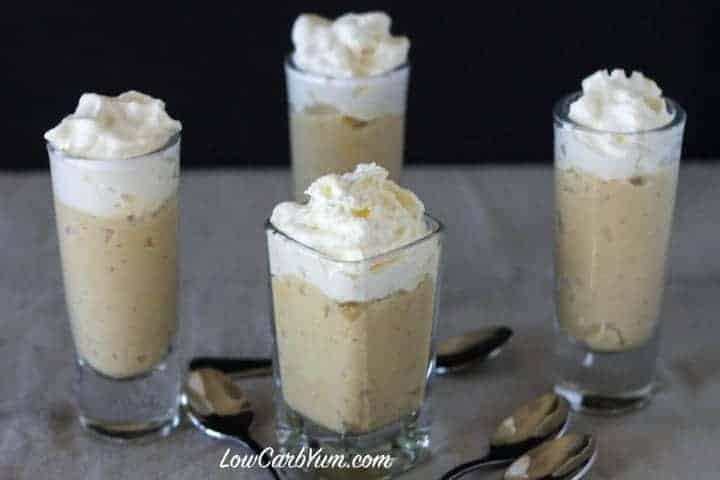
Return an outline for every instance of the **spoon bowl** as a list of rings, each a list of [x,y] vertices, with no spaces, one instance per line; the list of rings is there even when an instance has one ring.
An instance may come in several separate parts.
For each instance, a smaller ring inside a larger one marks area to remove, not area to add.
[[[489,326],[467,332],[460,335],[448,338],[439,342],[436,349],[436,360],[434,372],[439,375],[444,375],[464,370],[487,359],[493,358],[499,354],[505,344],[513,336],[513,330],[504,326]]]
[[[506,471],[504,476],[504,480],[574,480],[582,478],[592,467],[598,454],[594,436],[575,433],[549,440],[531,450],[513,462]]]
[[[181,400],[181,404],[187,417],[196,428],[210,437],[222,440],[232,440],[238,442],[258,455],[265,461],[272,460],[263,455],[264,448],[250,436],[250,429],[254,416],[249,399],[233,381],[230,377],[219,371],[208,368],[199,368],[190,372]],[[267,469],[276,480],[281,478],[271,465]]]
[[[484,457],[461,464],[444,474],[440,480],[456,480],[471,472],[485,468],[506,466],[547,440],[558,437],[563,434],[569,423],[570,410],[569,405],[565,399],[552,392],[545,394],[518,408],[513,414],[502,421],[491,438],[489,451]]]
[[[518,452],[524,453],[539,445],[549,438],[562,435],[567,427],[570,411],[569,403],[562,397],[554,393],[545,393],[517,409],[499,425],[491,438],[490,445],[490,454],[497,458],[515,458]]]

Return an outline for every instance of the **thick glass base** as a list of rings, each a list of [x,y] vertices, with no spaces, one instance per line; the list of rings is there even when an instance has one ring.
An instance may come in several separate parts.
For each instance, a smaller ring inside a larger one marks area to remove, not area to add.
[[[99,421],[80,415],[79,419],[81,426],[91,433],[110,440],[122,442],[133,442],[140,441],[144,442],[168,436],[180,423],[180,416],[177,412],[174,416],[164,420],[158,420],[145,423],[121,424],[112,424]]]
[[[369,456],[386,455],[392,459],[392,467],[377,466],[365,468],[309,468],[303,471],[310,478],[339,479],[390,479],[408,470],[429,457],[430,441],[430,429],[420,414],[412,414],[390,425],[375,431],[363,434],[341,434],[327,429],[305,418],[281,401],[276,401],[277,409],[277,419],[276,432],[281,452],[285,453],[296,454],[305,448],[305,451],[322,449],[323,456],[337,454],[342,455],[349,463],[354,456]]]
[[[582,413],[586,413],[592,415],[618,415],[642,408],[651,400],[653,392],[653,388],[652,384],[641,390],[634,392],[630,392],[620,395],[607,395],[597,394],[593,392],[586,392],[576,389],[575,385],[564,383],[559,383],[555,385],[555,392],[559,395],[563,396],[568,402],[573,410]]]
[[[654,383],[659,340],[657,332],[643,345],[632,350],[613,352],[599,352],[591,350],[588,346],[560,330],[556,336],[556,371],[555,391],[567,399],[572,408],[576,411],[590,414],[607,415],[621,414],[644,407],[651,399],[654,392]]]
[[[150,440],[168,435],[180,422],[179,407],[179,397],[181,386],[181,373],[177,359],[171,354],[165,360],[143,375],[120,379],[108,377],[98,372],[80,358],[78,362],[78,372],[76,382],[76,396],[80,422],[83,427],[94,434],[110,439],[121,441]]]

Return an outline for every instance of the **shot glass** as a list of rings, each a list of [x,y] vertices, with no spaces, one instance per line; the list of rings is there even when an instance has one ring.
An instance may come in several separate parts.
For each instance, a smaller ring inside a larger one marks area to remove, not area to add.
[[[403,163],[406,101],[410,68],[408,62],[391,71],[380,75],[350,78],[334,78],[311,73],[297,67],[290,56],[285,63],[289,117],[293,194],[296,201],[305,201],[304,190],[315,180],[323,175],[354,170],[356,164],[374,162],[388,170],[392,180],[399,180]]]
[[[663,293],[685,119],[685,112],[676,102],[666,99],[667,110],[673,116],[670,124],[650,130],[625,133],[596,130],[579,125],[568,117],[569,107],[581,94],[575,93],[560,100],[554,108],[555,208],[554,243],[556,326],[556,391],[565,396],[576,410],[600,413],[617,413],[640,407],[651,398],[658,354]]]
[[[375,472],[375,476],[384,478],[408,469],[428,454],[430,443],[430,414],[428,396],[428,382],[435,356],[434,337],[443,228],[437,220],[426,216],[429,233],[425,237],[403,247],[360,261],[342,261],[334,259],[284,234],[268,222],[266,226],[272,292],[274,348],[274,393],[277,419],[276,432],[282,451],[295,454],[303,448],[322,448],[325,454],[342,454],[349,461],[356,455],[388,455],[392,460],[392,468]]]
[[[160,150],[137,157],[120,159],[96,159],[74,158],[48,144],[54,200],[66,300],[77,360],[76,399],[81,425],[95,433],[119,439],[130,439],[152,434],[167,434],[178,422],[178,401],[182,373],[179,342],[177,241],[178,227],[178,196],[180,157],[180,137],[178,133]]]

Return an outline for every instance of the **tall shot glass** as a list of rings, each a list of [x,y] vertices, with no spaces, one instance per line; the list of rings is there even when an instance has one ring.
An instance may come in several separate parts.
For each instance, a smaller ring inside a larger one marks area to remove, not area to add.
[[[581,94],[576,93],[559,100],[554,109],[555,168],[555,218],[554,239],[556,326],[556,391],[565,396],[576,410],[600,413],[617,413],[642,406],[651,398],[658,352],[666,264],[671,231],[685,119],[685,111],[674,101],[666,99],[667,110],[673,116],[670,124],[650,130],[624,133],[597,130],[579,125],[568,117],[569,107]]]
[[[138,157],[115,159],[96,159],[74,158],[48,144],[57,225],[67,306],[77,359],[76,397],[81,425],[94,432],[119,439],[131,439],[153,433],[165,434],[178,424],[178,402],[182,371],[179,342],[177,245],[180,138],[178,133],[161,149]]]
[[[332,258],[284,234],[268,222],[266,226],[273,302],[274,362],[274,381],[278,440],[283,451],[297,453],[303,448],[322,448],[324,453],[345,455],[349,462],[354,455],[388,455],[393,459],[392,468],[378,474],[391,475],[408,469],[428,454],[430,443],[430,417],[428,395],[428,381],[435,355],[434,334],[443,228],[438,221],[426,215],[429,234],[413,243],[364,260],[344,261]]]
[[[406,100],[410,70],[410,64],[406,63],[386,73],[370,76],[347,78],[333,78],[302,70],[288,57],[285,66],[288,99],[293,193],[296,202],[305,200],[304,190],[315,180],[323,175],[354,170],[356,164],[374,162],[388,170],[391,179],[398,181],[402,171],[404,149]]]

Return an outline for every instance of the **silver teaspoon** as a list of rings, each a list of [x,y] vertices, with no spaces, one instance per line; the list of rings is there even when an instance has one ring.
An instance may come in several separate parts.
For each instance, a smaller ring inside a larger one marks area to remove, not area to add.
[[[579,480],[587,474],[594,464],[597,454],[596,442],[591,435],[573,433],[555,439],[549,440],[523,455],[510,465],[504,476],[504,480]]]
[[[470,331],[460,335],[448,338],[438,342],[436,350],[435,374],[442,375],[457,372],[470,367],[487,359],[495,357],[513,334],[513,330],[504,326],[489,326]]]
[[[192,371],[203,368],[210,368],[232,376],[234,378],[238,378],[267,376],[272,374],[272,362],[270,358],[259,357],[253,358],[209,357],[195,357],[190,362],[189,369]]]
[[[187,416],[193,425],[208,436],[223,440],[235,440],[258,455],[265,461],[271,460],[262,456],[263,447],[251,438],[249,431],[254,415],[249,401],[245,394],[237,387],[230,377],[216,370],[205,368],[193,370],[189,373],[181,403]],[[266,469],[278,480],[282,479],[271,465]]]
[[[458,479],[469,473],[483,468],[507,466],[515,460],[547,440],[561,435],[567,426],[569,418],[569,406],[566,400],[553,393],[546,393],[517,409],[512,415],[501,422],[491,438],[489,451],[484,457],[461,464],[444,474],[440,480],[453,480]]]
[[[439,342],[436,349],[436,360],[434,372],[439,375],[443,375],[456,372],[465,369],[486,359],[496,356],[514,333],[510,328],[503,326],[489,326],[446,339]],[[272,360],[267,358],[195,357],[190,363],[190,371],[202,368],[211,368],[238,378],[245,377],[270,375],[272,371]]]

